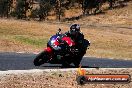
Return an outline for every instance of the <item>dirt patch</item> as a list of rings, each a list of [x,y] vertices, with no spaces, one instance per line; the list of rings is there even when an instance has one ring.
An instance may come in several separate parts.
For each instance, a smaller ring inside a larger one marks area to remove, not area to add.
[[[42,73],[32,73],[28,74],[30,73],[22,74],[5,74],[4,76],[0,75],[0,87],[3,88],[103,88],[101,87],[106,88],[131,88],[132,84],[131,82],[126,84],[117,83],[115,84],[104,84],[106,83],[100,84],[86,84],[82,86],[78,85],[76,81],[76,77],[77,73],[76,71],[69,71],[63,72],[59,71],[55,72],[45,72],[45,71]],[[90,74],[128,74],[132,75],[132,69],[128,68],[124,69],[118,69],[114,68],[110,69],[105,69],[103,68],[98,70],[96,69],[91,69],[87,70],[87,73]]]

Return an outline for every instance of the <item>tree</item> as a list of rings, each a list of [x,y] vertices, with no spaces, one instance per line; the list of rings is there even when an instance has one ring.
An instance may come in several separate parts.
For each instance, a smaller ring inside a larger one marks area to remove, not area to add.
[[[49,0],[41,0],[39,5],[40,7],[39,11],[39,15],[40,21],[43,20],[45,20],[46,16],[48,16],[48,12],[50,12],[52,8],[52,6]]]
[[[56,15],[58,20],[60,21],[62,16],[64,16],[65,9],[68,7],[65,7],[64,3],[65,5],[65,0],[56,0],[56,6],[55,4],[56,11],[55,9]]]
[[[25,5],[25,0],[18,0],[17,3],[16,10],[17,18],[20,19],[24,18],[25,16],[25,7],[24,9]]]
[[[3,17],[9,17],[9,13],[11,4],[10,5],[11,1],[12,0],[0,0],[0,16]]]
[[[25,8],[24,6],[25,12],[25,17],[29,20],[30,20],[31,14],[31,13],[33,6],[32,7],[33,0],[26,0],[25,3]]]

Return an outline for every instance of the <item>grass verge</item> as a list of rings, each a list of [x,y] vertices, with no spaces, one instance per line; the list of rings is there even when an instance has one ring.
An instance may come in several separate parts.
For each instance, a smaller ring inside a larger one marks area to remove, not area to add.
[[[21,42],[21,43],[34,46],[38,48],[46,46],[48,39],[46,39],[34,38],[21,36],[16,36],[13,38],[17,41]]]

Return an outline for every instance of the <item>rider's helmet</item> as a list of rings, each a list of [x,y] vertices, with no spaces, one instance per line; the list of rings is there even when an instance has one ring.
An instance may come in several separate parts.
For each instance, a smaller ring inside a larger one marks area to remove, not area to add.
[[[77,37],[80,32],[80,25],[78,24],[73,24],[72,26],[71,24],[70,31],[71,36],[76,37]]]

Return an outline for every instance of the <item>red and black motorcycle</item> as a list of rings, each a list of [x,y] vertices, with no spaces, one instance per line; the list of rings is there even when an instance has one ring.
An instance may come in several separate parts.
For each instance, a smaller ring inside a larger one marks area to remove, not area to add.
[[[59,29],[59,32],[55,35],[52,36],[49,40],[47,44],[47,48],[43,51],[37,55],[33,62],[35,66],[39,66],[45,63],[56,64],[62,64],[63,67],[67,67],[70,66],[71,62],[72,63],[76,66],[74,67],[78,67],[82,59],[82,58],[83,57],[78,54],[80,53],[78,49],[75,48],[76,44],[71,38],[66,36],[62,36],[64,34],[60,34],[61,29],[60,31]],[[61,50],[56,50],[56,48],[58,49],[59,46],[61,48],[59,49]],[[58,39],[58,36],[59,38],[61,35],[61,39],[62,40]]]

